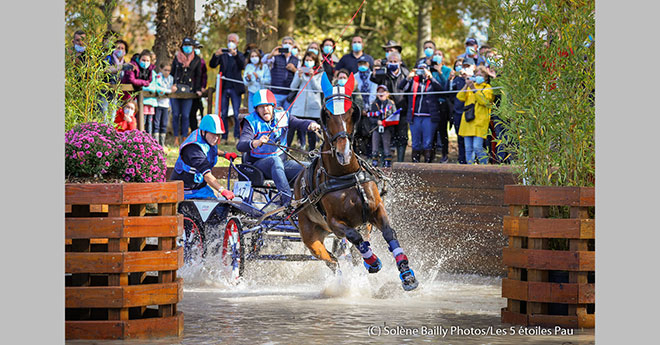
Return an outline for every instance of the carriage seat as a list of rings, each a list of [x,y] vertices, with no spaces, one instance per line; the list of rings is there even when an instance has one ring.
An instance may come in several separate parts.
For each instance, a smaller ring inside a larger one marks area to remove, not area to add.
[[[238,178],[239,181],[245,181],[250,180],[253,187],[270,188],[275,188],[275,184],[273,180],[265,179],[263,172],[253,165],[246,163],[236,164],[235,167],[239,171]]]

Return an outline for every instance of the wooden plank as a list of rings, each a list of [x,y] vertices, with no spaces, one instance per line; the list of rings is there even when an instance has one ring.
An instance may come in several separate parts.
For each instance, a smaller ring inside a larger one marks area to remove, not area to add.
[[[170,203],[183,200],[182,181],[173,181],[169,182],[143,183],[122,183],[122,203],[127,204],[154,203]],[[180,200],[179,199],[180,193],[181,195]]]
[[[87,320],[83,321],[65,321],[65,339],[122,339],[124,331],[124,323],[121,321],[90,321]]]
[[[594,206],[589,204],[593,194],[587,190],[582,191],[582,187],[561,187],[537,186],[507,185],[505,188],[505,194],[504,203],[510,205],[550,206]]]
[[[502,281],[502,291],[501,296],[505,298],[527,301],[528,299],[528,286],[527,282],[503,278]]]
[[[585,312],[583,313],[579,313],[577,317],[578,319],[578,327],[581,328],[595,328],[595,314],[588,314]]]
[[[65,253],[65,273],[118,273],[158,271],[175,270],[182,266],[183,258],[183,248],[181,247],[175,250],[163,251],[130,252],[118,253]]]
[[[528,225],[528,217],[514,217],[506,214],[503,218],[503,231],[504,235],[509,236],[527,237]]]
[[[180,291],[184,282],[180,279],[175,282],[162,284],[146,284],[126,286],[104,287],[67,287],[65,291],[66,301],[66,308],[122,308],[166,304],[174,304],[180,302]]]
[[[73,205],[98,204],[121,204],[121,184],[105,183],[86,184],[72,183],[65,183],[65,203]]]
[[[595,188],[593,187],[580,187],[579,206],[589,207],[594,206],[595,206]]]
[[[577,303],[584,304],[588,304],[595,303],[595,284],[578,284],[578,299]]]
[[[567,328],[578,328],[578,320],[577,316],[552,315],[540,314],[535,314],[531,315],[528,315],[529,326],[537,326],[548,327],[561,326]]]
[[[588,271],[594,271],[595,257],[595,252],[576,252],[548,250],[525,249],[517,248],[503,248],[503,254],[502,259],[505,266],[531,269],[542,270]]]
[[[501,322],[504,323],[518,325],[527,325],[528,323],[528,315],[519,313],[517,312],[510,311],[505,308],[502,308],[501,313]]]
[[[123,219],[119,217],[102,217],[80,218],[65,218],[65,238],[70,239],[97,238],[117,238],[122,237]]]
[[[157,338],[171,336],[175,336],[180,337],[183,333],[184,320],[183,313],[179,312],[172,316],[166,317],[149,318],[127,321],[125,328],[125,339],[144,339]]]
[[[129,217],[125,218],[123,223],[124,227],[124,232],[123,236],[132,238],[141,237],[174,237],[182,235],[183,221],[183,215],[169,215],[167,216],[157,216]]]

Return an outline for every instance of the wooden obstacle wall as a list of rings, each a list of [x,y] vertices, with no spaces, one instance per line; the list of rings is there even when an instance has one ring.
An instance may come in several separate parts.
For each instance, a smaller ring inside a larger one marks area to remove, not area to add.
[[[502,233],[502,218],[509,213],[504,201],[504,185],[518,183],[511,166],[410,163],[397,163],[393,165],[391,176],[392,186],[387,207],[391,221],[397,225],[396,229],[403,242],[412,241],[422,244],[422,253],[433,253],[437,258],[440,271],[456,273],[472,273],[499,276],[506,276],[506,268],[502,263],[502,249],[506,244],[506,238]]]
[[[183,248],[177,246],[175,238],[183,233],[183,217],[176,213],[177,202],[183,201],[183,183],[179,181],[159,183],[76,184],[65,184],[65,217],[65,293],[66,297],[65,332],[67,339],[118,339],[181,336],[183,331],[183,315],[176,307],[183,294],[183,280],[176,275],[177,269],[183,265]]]
[[[507,276],[502,281],[502,297],[507,298],[507,307],[501,310],[502,322],[530,326],[561,326],[571,328],[594,328],[595,321],[595,238],[594,205],[594,188],[574,187],[516,186],[505,186],[505,202],[510,205],[510,214],[504,217],[504,233],[508,238],[508,246],[503,249],[503,261],[507,268]]]

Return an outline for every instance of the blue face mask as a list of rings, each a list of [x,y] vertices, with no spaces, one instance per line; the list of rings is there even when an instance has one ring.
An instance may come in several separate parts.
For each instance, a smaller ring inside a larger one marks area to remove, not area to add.
[[[462,66],[458,65],[460,66],[456,66],[455,69],[456,72],[460,72],[462,70]]]
[[[439,64],[442,63],[442,57],[439,55],[434,55],[432,61],[433,61]]]
[[[313,68],[315,64],[313,61],[306,60],[304,63],[306,67],[311,68]]]
[[[186,45],[182,47],[182,51],[186,54],[188,54],[192,53],[193,49],[194,48],[190,45]]]
[[[333,47],[328,45],[327,45],[323,47],[323,51],[327,56],[327,54],[331,54],[333,51]]]
[[[417,68],[416,73],[417,75],[421,76],[425,75],[425,69],[420,69],[422,68],[418,69]]]
[[[484,83],[485,79],[483,76],[475,76],[474,78],[474,82],[478,84]]]
[[[293,55],[297,55],[298,53],[298,49],[296,48],[292,48],[291,50],[291,54]]]
[[[346,84],[347,80],[348,79],[337,79],[337,85],[342,86],[344,86]]]
[[[259,61],[259,58],[257,57],[251,57],[250,59],[251,63],[256,65]]]
[[[385,54],[386,59],[389,57],[390,53],[388,50]]]
[[[358,52],[362,50],[362,44],[360,43],[353,43],[352,45],[352,49],[354,52]]]
[[[290,44],[286,43],[287,44],[283,44],[282,47],[282,48],[289,49],[289,51],[291,50],[292,46]]]
[[[74,48],[76,52],[81,53],[85,51],[85,46],[75,45],[74,44]]]
[[[476,54],[476,49],[474,47],[470,46],[469,46],[467,47],[466,48],[466,54],[468,55],[472,55]]]
[[[146,69],[150,66],[150,62],[140,61],[139,62],[139,66],[144,69]]]
[[[394,72],[395,71],[399,68],[399,64],[397,63],[389,63],[388,62],[387,67],[390,72]]]
[[[434,51],[432,48],[427,48],[423,50],[425,51],[424,52],[427,58],[432,56]]]
[[[115,49],[114,54],[117,58],[122,58],[125,54],[126,53],[122,50],[116,50]]]
[[[195,48],[197,49],[194,49],[196,55],[200,55],[201,54],[201,50],[199,48]]]
[[[308,49],[308,51],[314,53],[316,55],[318,55],[318,50],[313,48],[309,48],[311,49]]]
[[[362,66],[358,66],[358,71],[363,72],[367,72],[369,70],[368,66],[364,65],[360,65]]]

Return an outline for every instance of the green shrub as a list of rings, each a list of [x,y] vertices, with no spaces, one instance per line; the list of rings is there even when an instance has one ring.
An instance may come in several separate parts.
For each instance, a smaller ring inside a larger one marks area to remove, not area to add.
[[[507,134],[501,138],[499,144],[512,154],[512,160],[525,184],[533,185],[594,186],[595,158],[594,129],[595,125],[594,93],[595,89],[594,59],[595,13],[594,1],[566,1],[548,0],[510,1],[488,0],[491,17],[489,31],[489,42],[503,55],[503,65],[499,70],[500,75],[492,81],[493,86],[501,86],[502,99],[498,108],[493,111],[502,119]]]

